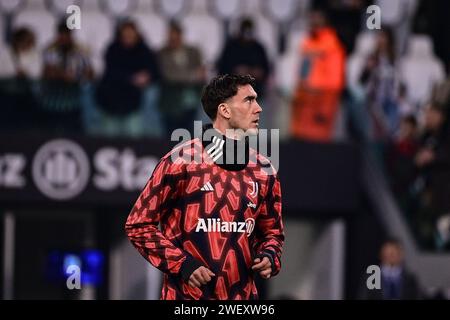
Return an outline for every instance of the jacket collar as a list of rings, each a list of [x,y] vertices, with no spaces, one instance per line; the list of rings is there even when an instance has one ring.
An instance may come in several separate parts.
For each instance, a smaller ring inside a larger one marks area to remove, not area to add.
[[[202,144],[205,151],[215,164],[226,170],[233,171],[239,171],[243,169],[248,165],[249,159],[249,144],[248,137],[242,140],[236,140],[228,138],[213,127],[211,123],[203,126],[202,139]]]

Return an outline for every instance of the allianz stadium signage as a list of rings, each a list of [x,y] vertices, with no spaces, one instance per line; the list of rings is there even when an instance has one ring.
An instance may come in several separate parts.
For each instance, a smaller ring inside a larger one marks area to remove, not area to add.
[[[85,205],[131,205],[142,189],[162,156],[170,150],[172,145],[170,141],[147,139],[133,140],[56,137],[29,135],[0,134],[0,206],[4,207],[22,205],[44,204]],[[280,145],[280,169],[279,173],[283,191],[283,211],[332,213],[353,212],[359,207],[360,184],[359,179],[359,158],[357,149],[350,145],[336,144],[315,144],[293,141]]]
[[[112,204],[119,203],[126,203],[135,198],[144,186],[162,155],[170,149],[169,145],[156,140],[122,141],[61,138],[30,137],[28,138],[6,137],[2,135],[0,142],[0,201],[5,202],[43,201],[94,203]]]

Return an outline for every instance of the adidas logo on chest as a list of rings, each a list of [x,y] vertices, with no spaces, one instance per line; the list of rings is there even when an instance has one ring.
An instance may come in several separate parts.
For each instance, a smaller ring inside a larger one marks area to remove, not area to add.
[[[206,192],[210,191],[214,191],[214,189],[210,181],[207,182],[207,183],[202,186],[200,190]]]

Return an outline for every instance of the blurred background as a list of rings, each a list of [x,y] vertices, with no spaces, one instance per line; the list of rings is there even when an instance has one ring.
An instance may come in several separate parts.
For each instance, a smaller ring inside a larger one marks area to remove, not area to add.
[[[450,147],[448,117],[450,98],[450,19],[450,3],[445,0],[245,0],[56,0],[0,0],[0,218],[1,260],[0,294],[3,299],[159,299],[162,274],[145,261],[125,238],[124,222],[133,204],[158,161],[177,142],[169,141],[174,128],[192,129],[193,120],[207,121],[199,101],[202,86],[217,73],[253,74],[263,111],[261,127],[280,129],[280,175],[283,191],[283,212],[286,235],[282,272],[268,282],[259,282],[261,297],[273,299],[450,299]],[[381,265],[383,292],[367,290],[368,266]],[[81,270],[81,289],[69,290],[66,285],[68,265],[78,265]],[[71,31],[67,26],[76,25],[78,16],[81,28]]]

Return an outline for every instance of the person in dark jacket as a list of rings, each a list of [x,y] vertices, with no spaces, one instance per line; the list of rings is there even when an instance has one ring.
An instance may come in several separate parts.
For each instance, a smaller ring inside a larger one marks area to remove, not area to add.
[[[258,92],[260,99],[264,97],[266,82],[269,76],[270,68],[268,57],[264,47],[255,37],[254,22],[248,18],[244,18],[241,23],[237,36],[228,40],[218,60],[217,64],[218,74],[231,74],[242,75],[249,74],[256,79],[255,86],[255,90]]]
[[[369,289],[364,280],[359,297],[360,299],[375,300],[416,300],[421,298],[422,296],[419,284],[414,273],[409,270],[404,263],[404,251],[403,246],[399,240],[393,238],[387,240],[382,244],[380,252],[381,285],[381,289]]]
[[[420,207],[416,217],[418,226],[421,226],[418,230],[421,241],[424,246],[430,248],[439,248],[440,244],[440,240],[436,239],[437,235],[436,225],[440,217],[450,212],[450,145],[450,137],[448,116],[448,112],[446,108],[432,101],[426,108],[424,130],[420,140],[420,145],[414,159],[418,177],[414,185],[422,186],[416,190],[419,199]]]
[[[143,101],[144,93],[147,88],[158,82],[160,76],[157,62],[157,58],[153,51],[147,46],[133,21],[128,20],[123,22],[118,26],[117,31],[116,38],[107,50],[105,58],[106,62],[104,75],[97,90],[97,103],[104,114],[104,119],[103,123],[105,131],[108,135],[125,134],[134,136],[140,134],[143,129],[142,117],[140,113]]]

